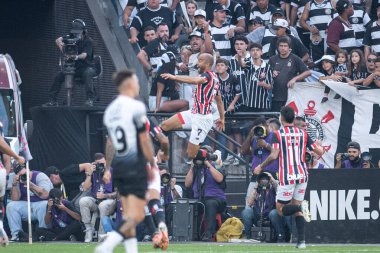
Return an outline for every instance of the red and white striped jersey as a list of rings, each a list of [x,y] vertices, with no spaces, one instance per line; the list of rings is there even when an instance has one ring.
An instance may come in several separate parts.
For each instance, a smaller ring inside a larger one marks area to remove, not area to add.
[[[308,135],[306,131],[293,126],[287,126],[275,131],[272,140],[272,148],[280,150],[279,157],[279,175],[280,185],[290,185],[298,183],[303,183],[307,182],[308,178],[308,170],[307,165],[305,161],[305,156],[307,149],[312,150],[317,146]]]
[[[207,71],[200,76],[205,78],[205,82],[201,84],[198,84],[196,89],[194,90],[193,97],[194,102],[192,110],[193,115],[194,114],[201,114],[205,115],[211,113],[211,105],[214,98],[219,88],[219,80],[215,72],[211,71]]]

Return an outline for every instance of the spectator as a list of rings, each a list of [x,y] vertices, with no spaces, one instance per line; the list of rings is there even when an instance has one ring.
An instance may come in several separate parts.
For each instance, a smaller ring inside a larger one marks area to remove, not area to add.
[[[229,11],[227,14],[226,21],[225,19],[225,24],[229,25],[233,25],[237,27],[239,27],[245,31],[245,19],[246,19],[244,10],[241,5],[241,4],[233,0],[216,0],[218,1],[207,0],[205,9],[206,11],[206,16],[208,21],[212,21],[214,18],[214,11],[216,7],[218,4],[226,7]]]
[[[272,26],[273,28],[276,32],[276,36],[272,38],[269,49],[269,57],[273,56],[277,54],[277,40],[282,37],[287,36],[291,39],[291,49],[292,53],[296,55],[300,58],[301,58],[304,63],[308,62],[309,58],[308,49],[304,46],[300,40],[291,35],[290,34],[290,30],[288,24],[288,22],[284,19],[276,19]]]
[[[377,20],[374,21],[367,26],[366,32],[363,40],[363,44],[365,47],[365,56],[367,59],[371,51],[378,55],[380,52],[380,4],[379,2],[376,9],[377,15]]]
[[[308,153],[310,157],[310,161],[307,160],[307,156],[305,159],[305,160],[308,165],[308,169],[324,169],[326,167],[325,164],[324,164],[320,162],[320,158],[312,151],[308,152]]]
[[[349,79],[348,84],[351,85],[357,85],[357,84],[361,85],[368,75],[367,69],[364,56],[362,51],[359,49],[354,49],[353,51],[352,49],[350,56],[350,60],[348,72]]]
[[[198,31],[200,32],[203,37],[204,35],[204,31],[203,26],[205,25],[206,17],[206,12],[204,10],[200,9],[195,12],[195,16],[194,17],[195,23],[193,31]],[[210,25],[208,31],[211,36],[211,28]]]
[[[276,112],[280,111],[281,107],[284,106],[287,100],[287,89],[293,87],[297,81],[300,81],[311,75],[311,73],[307,68],[300,58],[293,54],[292,54],[290,50],[291,46],[291,41],[289,37],[285,36],[286,37],[279,38],[277,43],[279,54],[274,56],[270,58],[269,63],[273,68],[273,77],[274,79],[273,90],[272,111]]]
[[[144,30],[144,40],[147,41],[148,44],[152,41],[156,39],[157,37],[156,31],[155,31],[154,27],[150,26],[147,26]]]
[[[226,16],[229,11],[225,6],[220,5],[216,5],[214,12],[214,18],[211,24],[211,33],[215,42],[215,49],[219,51],[220,57],[225,59],[229,61],[232,57],[231,46],[231,39],[232,41],[236,33],[242,33],[245,31],[240,27],[225,23]]]
[[[269,61],[269,65],[273,66],[273,77],[274,79],[273,90],[272,111],[276,112],[280,111],[281,107],[285,105],[286,101],[288,98],[288,88],[292,88],[297,81],[301,81],[312,74],[310,72],[300,58],[290,52],[291,45],[291,41],[289,37],[285,36],[278,39],[277,42],[277,46],[279,54],[271,57]]]
[[[376,88],[376,87],[380,88],[380,57],[377,57],[375,61],[375,70],[363,81],[363,85],[368,86],[372,88]],[[368,59],[374,59],[370,54],[368,57]]]
[[[49,178],[51,182],[55,188],[61,188],[64,198],[69,200],[73,202],[78,212],[79,210],[79,200],[82,195],[86,195],[88,191],[89,187],[87,183],[88,182],[84,183],[86,178],[88,174],[92,173],[93,169],[93,165],[89,163],[84,163],[80,164],[73,164],[66,167],[60,171],[57,167],[53,166],[48,167],[45,171],[45,173]]]
[[[343,77],[347,77],[348,75],[348,63],[349,59],[348,56],[348,52],[345,50],[341,49],[336,53],[335,62],[335,69],[334,69],[336,74]]]
[[[269,3],[269,0],[256,0],[256,6],[252,8],[250,15],[250,19],[252,19],[258,17],[262,19],[264,23],[264,25],[268,25],[271,21],[271,17],[274,12],[276,11],[277,7]]]
[[[169,235],[172,235],[172,231],[173,211],[173,205],[170,205],[171,202],[183,197],[183,192],[182,187],[177,184],[176,183],[176,178],[172,177],[167,171],[166,169],[161,169],[160,167],[161,185],[162,183],[161,190],[161,202],[162,202],[165,209],[165,217],[169,232]],[[165,180],[165,176],[168,180],[169,179],[167,183]]]
[[[80,222],[80,214],[75,211],[75,208],[72,203],[64,199],[63,200],[62,192],[58,189],[54,188],[49,191],[49,199],[47,203],[47,209],[44,220],[46,225],[50,225],[50,228],[45,228],[41,227],[37,228],[36,233],[36,237],[41,241],[59,241],[63,240],[78,241],[76,240],[83,241],[83,237],[82,226]]]
[[[328,25],[331,21],[334,10],[334,7],[331,0],[313,0],[306,4],[302,15],[300,21],[300,25],[306,30],[310,31],[311,35],[310,39],[311,41],[311,54],[314,59],[319,59],[323,56],[326,49],[326,32]]]
[[[85,196],[80,199],[79,202],[80,211],[81,215],[81,219],[85,226],[85,242],[87,243],[92,241],[93,234],[94,230],[94,226],[91,222],[91,214],[96,213],[98,210],[100,219],[104,216],[109,215],[115,203],[116,194],[117,193],[113,192],[112,179],[110,183],[105,183],[103,180],[103,176],[106,164],[105,158],[102,153],[94,153],[94,163],[95,167],[94,170],[87,173],[86,181],[90,181],[91,196]],[[99,228],[101,234],[103,231],[102,227]],[[112,173],[112,167],[111,169],[111,175]]]
[[[224,191],[226,187],[225,177],[227,177],[222,170],[215,169],[214,165],[207,160],[195,158],[193,163],[185,178],[185,185],[188,189],[191,187],[194,193],[194,198],[201,200],[205,207],[205,221],[207,221],[206,231],[202,239],[204,241],[211,241],[215,232],[216,222],[216,214],[225,212],[227,203],[226,202],[226,197]],[[203,146],[200,148],[209,153],[213,152],[210,146]]]
[[[363,39],[364,37],[367,25],[369,24],[371,20],[364,7],[362,3],[358,3],[353,0],[349,0],[352,5],[353,5],[354,13],[350,18],[349,16],[349,22],[351,23],[354,30],[355,31],[356,47],[364,51]],[[336,14],[335,12],[334,17],[338,16],[337,12]]]
[[[372,53],[370,53],[366,59],[367,59],[366,66],[367,64],[367,70],[369,74],[373,73],[374,71],[375,73],[376,67],[375,63],[377,58],[376,54]]]
[[[339,0],[336,5],[336,9],[339,15],[332,20],[329,25],[327,32],[327,43],[328,47],[327,50],[327,54],[336,54],[340,49],[344,49],[350,53],[353,49],[357,48],[357,44],[355,36],[355,32],[353,26],[349,21],[350,17],[354,15],[354,10],[352,4],[347,0]]]
[[[263,50],[262,48],[263,53],[262,57],[265,61],[269,60],[269,53],[268,55],[270,45],[272,38],[276,36],[271,24],[269,24],[263,27],[260,27],[251,32],[247,35],[247,39],[251,42],[257,43],[262,45]],[[274,23],[276,19],[281,18],[281,19],[285,19],[285,15],[284,11],[280,8],[277,8],[275,12],[272,15],[272,24]],[[297,32],[294,27],[290,27],[290,34],[296,36],[294,37],[299,38]]]
[[[174,46],[170,46],[167,44],[169,40],[169,26],[165,23],[160,23],[156,29],[156,34],[157,38],[149,42],[137,55],[137,57],[146,70],[148,70],[149,75],[153,75],[153,73],[156,73],[158,68],[162,65],[161,56],[169,50],[175,52],[178,50]]]
[[[87,102],[86,100],[85,105],[89,106],[93,106],[93,102],[95,98],[95,91],[92,78],[96,75],[96,71],[94,67],[93,57],[94,53],[93,45],[93,41],[87,32],[87,29],[84,22],[80,19],[75,19],[72,23],[72,27],[70,31],[70,34],[64,37],[60,37],[56,39],[56,44],[62,53],[67,39],[71,39],[80,38],[75,44],[77,45],[78,55],[73,56],[71,55],[69,59],[65,59],[66,61],[75,63],[75,77],[79,77],[85,85],[86,89]],[[60,71],[55,77],[52,85],[49,90],[49,101],[42,106],[58,106],[57,98],[62,85],[65,80],[65,76],[64,71]]]
[[[319,77],[319,81],[328,80],[338,81],[339,82],[343,80],[343,77],[335,74],[334,71],[335,64],[335,60],[333,56],[329,55],[324,55],[320,60],[315,63],[319,64],[320,63],[322,67],[320,68],[321,70],[322,75]],[[328,101],[328,97],[330,90],[330,89],[326,84],[323,97],[321,103],[324,103]],[[333,97],[336,98],[340,98],[338,97]]]
[[[128,3],[124,9],[123,14],[123,18],[124,26],[127,27],[129,26],[131,14],[136,7],[137,12],[139,12],[146,8],[148,0],[130,0],[126,2]],[[160,6],[166,7],[170,7],[172,6],[168,6],[168,1],[166,0],[160,0],[159,2]]]
[[[26,179],[27,181],[26,169],[19,164],[14,170],[15,175],[13,178],[11,193],[11,202],[7,206],[7,217],[12,236],[11,241],[19,241],[19,233],[22,232],[22,220],[26,221],[28,216]],[[31,170],[29,176],[31,216],[31,220],[37,220],[39,227],[46,228],[45,219],[47,200],[49,196],[49,192],[53,187],[48,177],[41,171]]]
[[[291,7],[290,22],[290,26],[296,26],[296,29],[300,39],[306,48],[309,49],[310,47],[310,34],[308,30],[306,30],[301,26],[300,21],[302,15],[306,4],[310,1],[307,0],[291,0],[291,4],[292,8]]]
[[[190,0],[186,2],[186,8],[190,23],[191,26],[189,28],[189,24],[183,19],[184,28],[187,35],[191,34],[192,31],[196,24],[195,23],[195,17],[201,13],[204,18],[206,18],[206,14],[204,10],[199,10],[198,12],[198,5],[195,0]],[[200,11],[202,12],[199,12]]]
[[[251,192],[247,192],[248,198],[248,202],[249,208],[244,209],[241,214],[247,238],[251,238],[251,231],[252,225],[259,226],[266,226],[271,225],[275,230],[276,238],[278,242],[284,242],[285,236],[282,217],[281,218],[278,214],[275,203],[277,187],[277,183],[270,173],[262,172],[257,178],[257,186],[253,188]]]
[[[165,79],[161,77],[161,74],[166,73],[175,74],[176,61],[175,56],[172,52],[167,52],[161,56],[162,64],[157,73],[156,77],[153,81],[149,98],[149,109],[155,112],[159,111],[164,112],[173,112],[186,110],[189,108],[189,104],[187,100],[179,99],[179,94],[176,88],[176,82],[172,80]]]
[[[259,17],[251,17],[248,23],[248,31],[249,33],[257,29],[258,28],[263,26],[264,24],[263,20]]]
[[[178,38],[181,30],[181,26],[177,22],[175,15],[172,10],[166,7],[161,6],[158,0],[148,0],[147,5],[148,8],[146,8],[139,12],[133,20],[131,26],[130,31],[131,35],[130,42],[135,43],[139,42],[141,48],[147,44],[143,37],[143,34],[139,32],[142,31],[146,28],[144,27],[150,26],[157,27],[161,23],[167,24],[169,33],[170,40],[173,44]]]
[[[250,47],[251,61],[250,67],[247,76],[247,80],[243,87],[243,102],[244,104],[241,111],[256,112],[266,112],[270,110],[271,106],[271,91],[273,87],[273,83],[272,70],[271,66],[262,59],[262,49],[261,45],[256,43],[252,43]]]
[[[241,88],[240,84],[236,78],[231,74],[228,73],[228,62],[224,59],[218,59],[216,62],[216,72],[218,76],[220,84],[220,91],[222,99],[224,105],[224,109],[227,114],[232,113],[238,110],[240,106]],[[233,120],[233,121],[226,123],[226,134],[231,135],[238,143],[242,143],[242,138],[239,129],[237,122]],[[234,146],[232,142],[228,142],[228,147],[230,150],[234,150]],[[218,140],[226,145],[226,139],[222,137],[220,139],[218,134]],[[237,147],[236,154],[240,154],[241,152],[239,147]],[[222,158],[225,159],[225,152],[226,151],[222,150]],[[226,161],[233,159],[235,160],[233,156],[229,154],[229,159]],[[235,165],[237,165],[239,161],[236,159]],[[240,41],[235,40],[235,43]],[[245,43],[244,41],[240,43]]]
[[[363,168],[363,162],[360,156],[361,153],[360,144],[356,142],[353,141],[348,143],[347,148],[347,153],[343,154],[339,152],[336,156],[336,167],[334,167],[338,169],[345,168],[349,169],[354,168]]]

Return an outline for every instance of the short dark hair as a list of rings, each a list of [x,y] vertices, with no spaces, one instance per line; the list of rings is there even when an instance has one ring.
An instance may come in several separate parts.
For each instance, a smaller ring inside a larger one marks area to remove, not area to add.
[[[160,26],[169,26],[166,24],[168,23],[162,22],[158,24],[156,28],[156,32]]]
[[[277,118],[273,118],[268,120],[268,124],[274,124],[278,127],[276,128],[279,128],[281,127],[281,123]]]
[[[375,63],[380,62],[380,57],[378,55],[375,61]]]
[[[151,30],[155,31],[155,28],[152,26],[148,26],[144,28],[143,32],[145,33],[146,31],[150,31]]]
[[[234,41],[234,45],[236,41],[242,41],[246,44],[249,45],[249,43],[248,39],[244,36],[242,35],[240,35],[236,37]]]
[[[267,124],[266,120],[264,116],[260,116],[259,118],[255,119],[253,123],[253,127],[261,125],[266,126],[267,126]]]
[[[229,63],[226,59],[222,58],[220,58],[216,60],[216,64],[221,63],[225,64],[227,67]]]
[[[115,83],[118,88],[124,81],[124,80],[129,79],[134,75],[135,75],[135,71],[128,69],[124,70],[122,70],[117,72],[113,74],[113,80]]]
[[[104,158],[106,156],[102,153],[95,153],[94,156],[94,160],[99,160]]]
[[[251,43],[249,49],[250,50],[253,48],[260,48],[258,49],[262,50],[262,45],[257,43]]]
[[[289,106],[284,106],[281,110],[280,112],[283,119],[288,123],[293,123],[294,121],[295,116],[295,112],[293,108]]]
[[[50,190],[49,194],[49,198],[52,199],[57,198],[61,198],[63,195],[61,190],[57,188],[54,188]]]
[[[277,41],[277,48],[279,47],[280,43],[284,43],[288,44],[289,47],[291,47],[292,43],[290,37],[288,36],[281,36],[283,37],[279,37]]]

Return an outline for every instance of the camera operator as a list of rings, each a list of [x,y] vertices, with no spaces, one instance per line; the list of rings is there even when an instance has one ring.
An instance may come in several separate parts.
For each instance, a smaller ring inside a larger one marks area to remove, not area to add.
[[[13,178],[11,193],[11,201],[7,206],[7,217],[12,236],[11,241],[19,241],[19,233],[22,232],[22,220],[26,220],[28,216],[27,199],[27,181],[26,168],[22,165],[18,164],[14,169],[15,176]],[[48,177],[43,172],[31,170],[29,175],[30,183],[29,181],[30,191],[31,220],[38,220],[39,227],[47,227],[44,220],[46,211],[47,200],[49,195],[49,191],[53,188],[53,186]]]
[[[271,153],[271,147],[270,142],[274,132],[269,132],[269,127],[264,117],[260,117],[253,122],[253,126],[249,134],[244,142],[242,146],[242,154],[252,156],[252,169],[263,162]],[[249,206],[247,201],[250,193],[257,187],[257,181],[256,183],[257,176],[253,174],[249,185],[247,190],[246,201],[246,205],[243,211],[244,215],[248,217],[253,217],[253,209]],[[267,166],[263,168],[263,172],[268,172],[275,177],[278,170],[278,159],[276,159]]]
[[[165,209],[165,213],[166,223],[168,227],[169,232],[168,230],[169,235],[172,235],[172,225],[171,227],[173,216],[173,205],[170,205],[171,202],[177,200],[178,198],[182,198],[183,194],[183,192],[182,187],[176,184],[176,178],[172,177],[170,173],[169,174],[164,166],[163,168],[159,165],[160,170],[161,182],[161,202]]]
[[[57,74],[49,91],[49,102],[45,103],[44,106],[58,106],[57,98],[62,84],[65,80],[66,71],[68,71],[68,67],[74,67],[75,72],[74,76],[80,78],[85,85],[87,98],[85,105],[89,106],[93,106],[93,102],[95,97],[95,91],[92,78],[97,75],[94,66],[93,57],[94,53],[93,44],[93,40],[88,36],[85,23],[80,19],[72,20],[70,34],[56,39],[56,43],[58,47],[64,55],[63,70]]]
[[[363,161],[360,156],[361,155],[361,151],[360,144],[356,142],[353,141],[348,143],[347,148],[347,153],[338,153],[336,156],[336,167],[337,169],[344,168],[349,168],[347,169],[356,168],[363,168]]]
[[[319,160],[317,155],[312,151],[307,151],[305,155],[305,161],[307,164],[309,169],[323,169],[325,168],[325,164],[321,163]]]
[[[216,213],[223,213],[226,209],[227,202],[226,201],[226,197],[224,191],[226,187],[225,177],[226,176],[224,171],[216,169],[211,161],[217,159],[216,155],[212,155],[213,151],[210,146],[202,146],[200,149],[203,155],[201,158],[199,155],[194,159],[189,171],[188,172],[185,179],[185,186],[188,188],[192,187],[194,194],[194,198],[198,198],[205,206],[205,219],[207,222],[206,230],[202,240],[205,241],[211,241],[215,232],[216,222]]]
[[[41,241],[58,241],[65,240],[76,241],[77,239],[83,241],[83,236],[82,227],[80,222],[81,218],[79,213],[76,212],[73,204],[69,201],[63,199],[62,193],[59,189],[53,188],[49,193],[49,199],[47,203],[47,209],[45,217],[45,224],[51,226],[51,228],[43,228],[39,227],[36,231],[36,237]]]
[[[85,242],[91,242],[92,240],[94,230],[94,226],[91,222],[91,214],[96,212],[99,210],[100,219],[105,216],[109,215],[114,207],[116,200],[116,192],[113,192],[112,179],[109,184],[104,182],[103,177],[105,169],[105,163],[106,163],[104,155],[101,153],[94,153],[94,170],[87,173],[87,178],[91,178],[91,196],[87,196],[83,197],[79,200],[79,204],[81,216],[86,229]],[[103,230],[101,225],[99,229],[99,234],[102,234]],[[112,176],[112,167],[111,169],[111,178]]]
[[[374,164],[372,162],[372,155],[368,152],[364,152],[361,154],[361,158],[363,162],[362,163],[362,168],[376,168]]]
[[[284,233],[283,220],[278,214],[275,203],[277,187],[277,182],[269,172],[264,172],[257,176],[257,186],[250,192],[248,192],[249,198],[248,196],[247,202],[248,206],[254,211],[252,216],[248,213],[243,210],[242,214],[242,218],[246,233],[248,239],[251,235],[251,228],[253,224],[258,227],[263,226],[268,226],[270,221],[271,226],[275,228],[276,233],[276,237],[278,241],[284,241]]]

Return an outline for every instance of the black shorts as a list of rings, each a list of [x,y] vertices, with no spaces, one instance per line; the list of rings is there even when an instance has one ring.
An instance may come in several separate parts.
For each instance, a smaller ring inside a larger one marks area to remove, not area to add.
[[[112,163],[113,173],[113,184],[117,189],[121,196],[135,195],[137,197],[141,199],[145,199],[145,195],[147,190],[147,176],[146,163],[145,159],[139,159],[138,161],[131,163],[121,158],[115,158]]]

